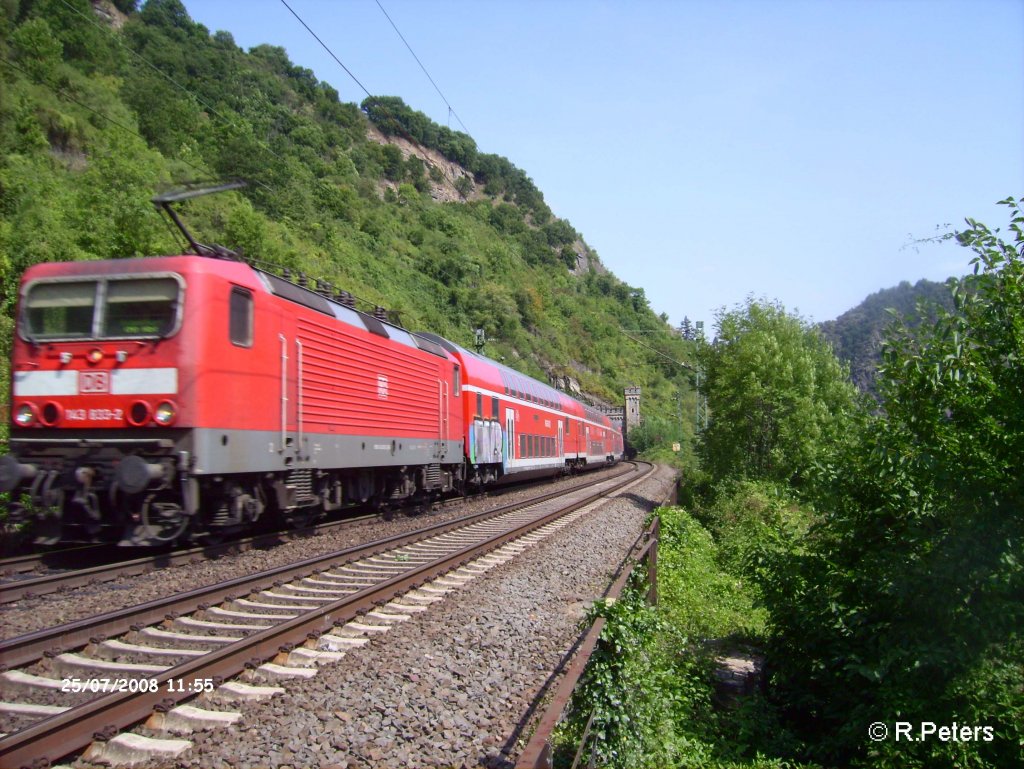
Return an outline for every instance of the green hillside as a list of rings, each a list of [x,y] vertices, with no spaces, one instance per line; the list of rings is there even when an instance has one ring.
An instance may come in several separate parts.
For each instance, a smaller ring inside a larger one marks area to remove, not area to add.
[[[0,265],[2,269],[1,338],[9,345],[18,274],[36,262],[128,257],[181,251],[183,246],[148,202],[154,194],[192,181],[242,178],[248,188],[185,204],[182,213],[198,240],[240,250],[245,257],[307,274],[386,308],[409,329],[434,331],[471,347],[477,327],[487,334],[485,353],[541,380],[571,381],[597,401],[620,404],[625,385],[644,387],[643,412],[663,419],[672,431],[685,424],[684,443],[691,443],[695,401],[690,374],[676,362],[693,360],[693,346],[651,310],[643,290],[624,283],[608,272],[568,222],[556,218],[527,174],[499,155],[481,152],[471,137],[437,125],[395,97],[372,97],[357,105],[340,101],[337,89],[290,62],[285,50],[264,44],[243,52],[227,31],[212,32],[192,21],[179,0],[151,0],[135,11],[130,0],[101,4],[98,13],[87,0],[1,0],[0,11]]]

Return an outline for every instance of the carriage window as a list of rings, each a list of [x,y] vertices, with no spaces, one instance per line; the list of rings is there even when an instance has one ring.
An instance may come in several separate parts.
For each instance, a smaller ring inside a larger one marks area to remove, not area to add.
[[[477,392],[476,399],[476,416],[481,417],[483,416],[482,411],[482,394]]]
[[[232,344],[243,347],[251,347],[253,343],[253,295],[249,290],[238,287],[232,287],[230,295],[229,312],[229,336]]]
[[[499,418],[499,399],[496,397],[492,397],[492,415],[493,419],[498,420]]]

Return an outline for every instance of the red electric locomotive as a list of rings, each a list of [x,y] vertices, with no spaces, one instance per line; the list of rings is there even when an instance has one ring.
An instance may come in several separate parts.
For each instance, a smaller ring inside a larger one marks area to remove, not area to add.
[[[295,521],[357,501],[385,502],[458,489],[462,478],[463,435],[459,364],[440,346],[290,282],[235,261],[196,255],[33,266],[23,278],[13,360],[11,456],[0,458],[0,491],[28,490],[35,505],[45,511],[37,525],[43,540],[102,538],[105,529],[115,528],[127,545],[175,540],[189,529],[195,533],[241,527],[258,520],[268,509]]]
[[[302,524],[325,512],[363,501],[382,507],[394,502],[428,498],[522,473],[549,472],[621,458],[622,440],[607,418],[547,386],[431,334],[413,334],[383,319],[356,310],[350,296],[319,293],[196,243],[187,235],[198,255],[35,265],[22,278],[13,353],[10,454],[0,457],[0,491],[31,499],[40,543],[118,539],[125,545],[149,545],[246,529],[265,516]],[[17,500],[11,504],[13,516],[26,513]]]

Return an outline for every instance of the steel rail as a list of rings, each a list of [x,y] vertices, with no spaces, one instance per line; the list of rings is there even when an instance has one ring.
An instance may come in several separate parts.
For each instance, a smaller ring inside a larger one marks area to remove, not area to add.
[[[259,534],[232,541],[149,555],[134,559],[116,561],[76,570],[31,578],[7,580],[0,583],[0,605],[20,600],[116,579],[120,577],[141,575],[163,568],[201,561],[295,540],[307,538],[367,517],[367,515],[324,523],[313,527]],[[82,556],[88,551],[111,546],[98,545],[82,548]],[[39,564],[48,554],[25,556],[26,560],[35,556]]]
[[[54,551],[30,553],[11,556],[0,559],[0,575],[6,576],[23,573],[36,569],[45,564],[46,560],[62,557],[81,557],[98,549],[98,545],[83,545]],[[0,590],[4,586],[0,585]]]
[[[150,676],[160,683],[156,691],[111,693],[89,701],[0,739],[0,767],[26,767],[41,759],[55,761],[88,745],[96,735],[135,724],[149,716],[157,708],[166,709],[191,696],[190,684],[207,678],[232,676],[290,649],[310,636],[323,634],[337,624],[342,624],[466,562],[565,515],[609,495],[638,480],[631,472],[628,478],[498,534],[316,608],[213,651]],[[311,566],[329,561],[331,556],[322,556],[250,577],[241,578],[186,594],[183,604],[195,608],[244,585],[250,591],[290,576],[311,572]],[[440,524],[412,534],[401,535],[333,554],[334,562],[358,552],[364,557],[423,539],[423,532],[441,533],[494,516],[494,512],[476,514],[455,522]],[[76,645],[95,623],[88,620],[67,626],[82,626],[62,635],[60,629],[18,637],[3,646],[40,649],[44,634],[51,643],[56,637]],[[130,629],[131,625],[163,620],[168,606],[151,606],[152,602],[134,608],[142,612],[129,616],[130,610],[112,613],[118,617],[100,626]],[[171,678],[185,681],[184,691],[170,691],[163,685]],[[567,492],[545,495],[547,500]],[[529,506],[521,504],[505,506],[511,508]]]
[[[36,577],[6,579],[0,582],[0,605],[116,579],[120,577],[146,574],[158,569],[191,563],[309,537],[378,515],[372,513],[320,523],[314,526],[263,533],[221,543],[202,545],[186,549],[161,552],[134,559],[114,561],[81,569]],[[111,550],[108,545],[89,545],[58,551],[18,556],[0,560],[0,575],[27,572],[39,567],[45,560],[65,556],[84,558],[94,551]],[[456,502],[474,497],[459,497]],[[517,484],[508,490],[521,488]]]

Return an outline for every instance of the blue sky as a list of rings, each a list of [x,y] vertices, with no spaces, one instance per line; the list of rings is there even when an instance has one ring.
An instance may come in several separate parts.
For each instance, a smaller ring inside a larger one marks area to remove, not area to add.
[[[1004,229],[1008,219],[998,199],[1024,196],[1024,0],[380,0],[481,150],[505,156],[532,177],[556,215],[570,221],[618,278],[644,289],[653,309],[677,324],[684,315],[712,326],[716,308],[733,306],[749,295],[768,297],[818,322],[835,317],[878,289],[922,278],[937,280],[968,271],[969,252],[949,243],[910,245],[970,216]],[[287,0],[372,94],[395,95],[441,124],[463,130],[373,0]],[[285,47],[291,60],[337,88],[345,101],[361,102],[365,94],[278,0],[183,0],[192,18],[212,30],[228,30],[243,49],[264,43]]]

